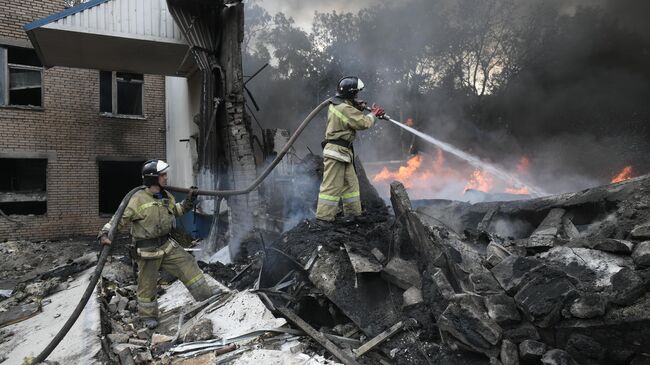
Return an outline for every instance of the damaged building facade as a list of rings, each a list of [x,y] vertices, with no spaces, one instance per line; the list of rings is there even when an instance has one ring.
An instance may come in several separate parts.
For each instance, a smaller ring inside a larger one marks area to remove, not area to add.
[[[168,159],[174,170],[170,177],[171,185],[184,187],[195,185],[207,190],[239,188],[247,185],[257,175],[249,123],[245,115],[240,50],[243,31],[243,8],[241,4],[207,4],[203,2],[167,2],[163,0],[94,0],[83,2],[48,1],[42,2],[2,2],[7,14],[2,18],[0,60],[4,60],[5,73],[0,76],[3,126],[0,153],[3,170],[12,172],[0,182],[0,208],[5,213],[0,221],[0,237],[8,239],[47,239],[80,234],[93,234],[114,211],[125,193],[140,182],[140,164],[150,158]],[[214,212],[228,212],[231,236],[242,236],[250,228],[258,202],[254,194],[229,199],[218,207],[212,198],[200,201],[195,219],[186,218],[186,231],[207,237]],[[35,97],[27,99],[31,90]]]
[[[43,1],[1,1],[2,13],[0,17],[0,171],[0,209],[4,213],[0,218],[0,239],[23,239],[44,240],[74,235],[95,234],[98,228],[116,209],[124,190],[140,183],[140,167],[142,162],[151,157],[165,158],[165,89],[164,77],[156,75],[63,67],[44,68],[23,28],[25,24],[65,9],[66,1]]]

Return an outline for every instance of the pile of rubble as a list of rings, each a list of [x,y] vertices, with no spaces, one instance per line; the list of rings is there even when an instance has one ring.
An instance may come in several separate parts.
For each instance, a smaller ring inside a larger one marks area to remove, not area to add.
[[[391,185],[392,216],[380,209],[369,210],[366,223],[327,229],[306,221],[287,233],[267,251],[262,277],[263,286],[277,288],[266,292],[273,305],[290,307],[323,332],[338,335],[331,329],[341,325],[358,327],[363,336],[344,339],[361,341],[385,335],[370,363],[511,364],[525,363],[562,364],[644,364],[650,362],[650,293],[650,176],[570,194],[523,201],[470,204],[446,201],[419,201],[412,204],[403,186],[398,181]],[[338,344],[358,356],[359,348],[349,341]]]
[[[547,364],[641,364],[650,361],[647,349],[650,344],[650,295],[647,290],[650,286],[650,234],[650,178],[643,177],[615,185],[592,189],[581,192],[526,201],[486,203],[472,205],[455,202],[423,202],[415,211],[401,183],[392,183],[391,200],[402,229],[401,251],[416,264],[423,280],[423,290],[435,292],[436,296],[426,298],[438,328],[442,344],[451,349],[483,354],[494,364],[540,363]]]
[[[137,317],[136,292],[133,271],[125,258],[111,261],[104,270],[101,287],[103,335],[101,339],[103,347],[112,363],[129,364],[146,364],[154,362],[165,364],[211,364],[218,363],[251,364],[255,362],[298,364],[331,364],[326,359],[313,353],[306,354],[308,346],[302,342],[303,331],[288,329],[286,320],[275,317],[254,292],[247,290],[238,291],[234,288],[242,285],[239,280],[247,280],[246,272],[254,270],[253,260],[242,268],[239,276],[231,268],[219,263],[210,264],[200,263],[206,272],[215,274],[227,284],[231,285],[232,289],[222,284],[208,275],[209,284],[218,289],[216,295],[203,302],[195,303],[181,283],[164,274],[161,278],[161,288],[159,299],[160,325],[152,331],[140,323]]]
[[[363,201],[366,219],[352,224],[341,222],[327,228],[306,219],[280,236],[272,235],[245,243],[246,256],[231,264],[199,262],[219,294],[201,303],[194,303],[182,284],[163,273],[159,295],[160,325],[152,332],[137,321],[134,268],[128,255],[114,257],[105,268],[97,293],[96,310],[102,326],[91,337],[94,362],[134,364],[335,364],[615,364],[636,365],[650,363],[650,208],[650,176],[580,192],[531,200],[472,204],[443,200],[412,201],[400,182],[391,183],[392,212],[378,196],[359,167]],[[20,294],[10,298],[16,308],[32,300]],[[82,277],[65,280],[73,291]],[[24,283],[19,293],[28,293],[29,283]],[[20,330],[17,323],[4,328]]]

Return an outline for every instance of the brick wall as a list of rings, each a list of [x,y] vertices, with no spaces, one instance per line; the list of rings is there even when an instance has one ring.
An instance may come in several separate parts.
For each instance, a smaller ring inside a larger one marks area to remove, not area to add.
[[[241,94],[229,97],[226,102],[228,135],[230,148],[230,155],[232,179],[231,183],[234,188],[241,189],[246,188],[256,179],[257,174],[253,148],[251,143],[250,122],[244,118],[244,99]],[[230,220],[230,228],[231,242],[236,244],[230,247],[233,253],[238,252],[238,242],[253,229],[255,212],[259,207],[259,197],[257,189],[246,195],[233,196],[228,199],[228,204],[231,209]]]
[[[43,110],[28,110],[0,107],[0,153],[49,153],[55,157],[48,160],[47,171],[47,214],[40,216],[11,216],[22,223],[22,228],[0,216],[0,241],[11,239],[28,239],[35,240],[52,239],[75,235],[93,235],[109,218],[99,216],[98,203],[98,170],[97,159],[141,159],[165,157],[165,119],[164,76],[145,75],[144,90],[144,109],[146,120],[121,119],[99,116],[99,71],[54,67],[44,71],[43,82],[44,103]],[[22,1],[0,0],[0,37],[27,40],[26,35],[22,29],[24,24],[62,10],[64,1],[36,0]]]

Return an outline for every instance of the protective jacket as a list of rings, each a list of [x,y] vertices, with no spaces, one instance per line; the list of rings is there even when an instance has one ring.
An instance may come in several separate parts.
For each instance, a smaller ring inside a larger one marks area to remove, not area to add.
[[[374,118],[371,114],[365,115],[359,110],[353,106],[351,101],[346,100],[337,105],[333,103],[329,105],[328,119],[325,137],[326,141],[339,140],[349,142],[351,146],[356,136],[356,131],[371,128],[374,124]],[[323,155],[325,158],[329,158],[346,163],[351,163],[353,159],[353,152],[351,148],[332,143],[327,143],[324,148]]]
[[[191,209],[191,203],[187,202],[177,203],[172,195],[166,191],[162,190],[163,198],[157,199],[148,187],[134,194],[127,206],[118,227],[119,230],[123,229],[128,223],[132,223],[130,233],[134,241],[163,237],[169,234],[175,224],[175,216],[181,216]],[[100,235],[107,233],[115,223],[113,217],[101,230]]]

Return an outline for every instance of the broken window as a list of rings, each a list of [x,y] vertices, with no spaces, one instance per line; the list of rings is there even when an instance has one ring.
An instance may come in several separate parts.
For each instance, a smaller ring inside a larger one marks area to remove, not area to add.
[[[47,210],[47,194],[46,189],[47,159],[26,159],[0,158],[0,198],[0,209],[6,214],[28,215],[29,214],[45,214]]]
[[[21,106],[33,106],[40,107],[43,105],[42,100],[42,84],[43,68],[34,50],[26,48],[4,46],[0,46],[0,105]]]
[[[113,214],[117,209],[121,201],[128,192],[135,187],[142,184],[141,168],[145,160],[140,161],[98,161],[99,176],[99,214]]]
[[[116,115],[143,116],[143,89],[144,79],[142,74],[125,73],[121,72],[100,71],[100,112],[105,114]]]

